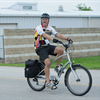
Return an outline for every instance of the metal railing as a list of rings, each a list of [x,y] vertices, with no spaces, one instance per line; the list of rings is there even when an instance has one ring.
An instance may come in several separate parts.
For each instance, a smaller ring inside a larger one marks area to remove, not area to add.
[[[5,62],[5,58],[4,47],[4,36],[2,35],[0,35],[0,62]]]

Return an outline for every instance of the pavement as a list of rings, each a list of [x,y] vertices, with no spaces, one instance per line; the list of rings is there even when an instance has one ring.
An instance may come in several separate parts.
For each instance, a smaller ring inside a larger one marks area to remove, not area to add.
[[[24,67],[12,67],[4,66],[0,66],[0,100],[54,100],[52,99],[59,100],[81,100],[79,99],[84,100],[100,100],[100,70],[89,70],[92,76],[93,82],[92,88],[91,89],[86,95],[82,96],[76,96],[69,92],[67,88],[64,84],[64,76],[65,74],[62,75],[60,81],[59,86],[58,84],[58,89],[55,90],[45,89],[43,91],[39,92],[33,91],[28,85],[26,78],[24,76]],[[50,69],[51,74],[54,75],[55,75],[54,69]]]

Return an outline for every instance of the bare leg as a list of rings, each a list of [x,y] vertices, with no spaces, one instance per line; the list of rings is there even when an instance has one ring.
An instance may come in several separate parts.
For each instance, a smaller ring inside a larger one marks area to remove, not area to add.
[[[58,47],[56,47],[54,51],[54,54],[58,53],[56,54],[58,54],[57,57],[61,56],[62,55],[63,55],[64,50],[62,48]],[[59,66],[62,58],[59,58],[57,61],[57,66]]]
[[[45,74],[47,83],[46,81],[47,85],[50,81],[49,82],[49,77],[50,65],[51,63],[49,58],[48,57],[45,61],[44,59],[45,67]]]

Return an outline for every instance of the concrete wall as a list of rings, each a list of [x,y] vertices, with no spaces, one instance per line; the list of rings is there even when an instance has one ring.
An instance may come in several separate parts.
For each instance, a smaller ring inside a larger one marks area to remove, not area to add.
[[[85,17],[87,18],[83,18],[83,28],[100,28],[100,18],[98,16],[97,18],[93,17]]]
[[[34,47],[34,38],[33,40],[34,34],[34,29],[5,29],[4,32],[4,41],[5,57],[5,63],[22,63],[26,61],[28,59],[38,59],[38,57],[35,52]],[[75,29],[70,28],[68,29],[56,29],[57,31],[65,36],[70,38],[74,41],[74,45],[75,49],[71,57],[73,58],[82,57],[95,56],[100,55],[100,28],[73,28]],[[52,43],[50,44],[56,45],[62,47],[61,45]],[[56,57],[50,56],[51,59],[53,59]],[[68,43],[67,42],[63,40],[63,42],[64,42]]]
[[[91,18],[90,21],[90,27],[96,27],[94,28],[100,27],[100,18]]]
[[[84,28],[88,28],[89,27],[89,23],[88,20],[90,19],[86,18],[83,18],[83,26]]]

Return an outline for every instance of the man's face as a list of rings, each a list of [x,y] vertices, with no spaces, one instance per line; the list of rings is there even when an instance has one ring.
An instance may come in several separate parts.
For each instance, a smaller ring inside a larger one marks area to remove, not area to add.
[[[43,27],[47,27],[49,22],[49,19],[47,18],[43,18],[42,17],[41,22],[43,26]]]

